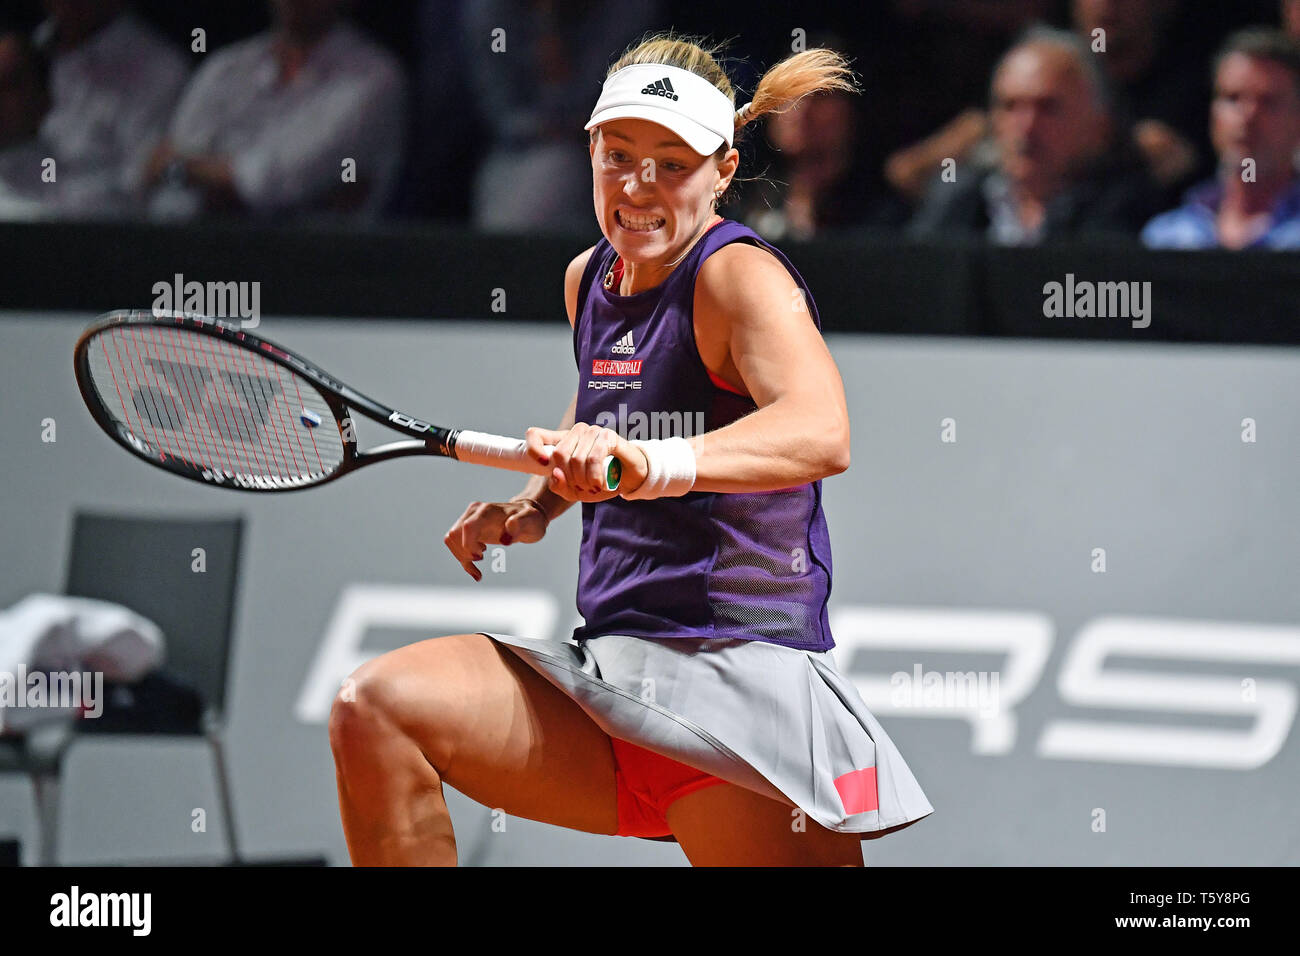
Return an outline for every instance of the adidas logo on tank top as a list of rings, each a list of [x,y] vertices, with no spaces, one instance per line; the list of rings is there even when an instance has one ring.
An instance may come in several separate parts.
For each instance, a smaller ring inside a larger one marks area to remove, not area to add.
[[[632,332],[630,331],[617,341],[611,348],[612,354],[630,355],[634,354],[635,348],[632,337]]]

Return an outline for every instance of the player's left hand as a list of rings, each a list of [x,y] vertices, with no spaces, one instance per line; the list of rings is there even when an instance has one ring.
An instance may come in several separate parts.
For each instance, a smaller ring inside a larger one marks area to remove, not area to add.
[[[569,501],[582,502],[604,501],[636,489],[648,476],[648,463],[643,452],[612,429],[578,422],[565,432],[530,426],[526,433],[527,451],[538,461],[553,466],[547,486],[555,494]],[[611,454],[622,462],[622,473],[618,490],[606,491],[604,461]],[[546,445],[556,446],[548,459],[542,448]]]

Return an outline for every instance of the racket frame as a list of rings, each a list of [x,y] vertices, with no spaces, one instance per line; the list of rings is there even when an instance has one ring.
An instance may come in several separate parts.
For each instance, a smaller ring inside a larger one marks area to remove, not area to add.
[[[162,312],[151,310],[116,310],[103,315],[81,333],[74,350],[74,370],[83,400],[100,426],[122,446],[144,460],[180,476],[212,486],[263,493],[299,490],[323,485],[364,466],[380,461],[409,456],[434,456],[455,458],[455,439],[460,429],[450,429],[420,420],[369,398],[300,356],[264,338],[217,319],[190,312]],[[333,414],[343,447],[343,460],[331,473],[313,480],[273,479],[216,471],[158,449],[108,413],[90,374],[90,344],[100,333],[119,326],[152,326],[184,329],[209,335],[250,351],[303,377],[317,389]],[[419,437],[387,443],[365,452],[358,451],[354,428],[344,427],[358,412],[375,421]]]

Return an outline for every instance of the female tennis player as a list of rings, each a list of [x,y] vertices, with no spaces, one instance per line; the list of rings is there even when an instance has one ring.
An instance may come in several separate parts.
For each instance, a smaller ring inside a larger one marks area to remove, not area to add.
[[[442,784],[506,813],[588,832],[677,841],[693,865],[863,865],[861,841],[906,827],[934,811],[899,752],[832,660],[827,613],[831,560],[820,482],[849,466],[849,425],[841,378],[820,334],[819,315],[805,281],[781,252],[715,210],[738,170],[734,134],[761,115],[786,110],[804,95],[831,88],[856,89],[844,58],[826,48],[795,53],[762,76],[751,102],[736,110],[733,88],[711,49],[669,32],[636,43],[610,69],[588,124],[595,210],[604,238],[568,265],[564,292],[579,373],[577,393],[558,429],[528,428],[527,448],[551,469],[509,502],[473,502],[445,536],[446,545],[476,582],[487,544],[537,541],[575,501],[583,504],[577,604],[585,622],[567,643],[486,632],[433,638],[380,656],[356,670],[352,692],[335,701],[330,722],[343,824],[353,864],[456,864],[456,846]],[[613,423],[665,422],[671,434],[625,437]],[[611,453],[625,464],[620,488],[606,492],[602,464]]]

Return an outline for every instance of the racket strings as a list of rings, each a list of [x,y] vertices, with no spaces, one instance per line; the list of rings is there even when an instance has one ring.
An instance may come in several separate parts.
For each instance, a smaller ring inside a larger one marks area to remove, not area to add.
[[[132,435],[161,454],[219,472],[273,478],[318,478],[333,472],[343,463],[344,447],[332,410],[320,392],[300,376],[250,350],[210,336],[162,326],[124,326],[105,330],[91,343],[88,359],[91,379],[105,410]]]

